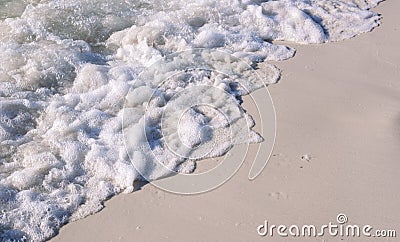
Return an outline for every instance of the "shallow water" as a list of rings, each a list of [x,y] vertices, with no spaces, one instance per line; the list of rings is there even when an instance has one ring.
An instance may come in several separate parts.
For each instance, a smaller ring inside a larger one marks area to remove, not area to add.
[[[247,115],[239,116],[226,124],[217,114],[203,108],[193,109],[184,115],[181,131],[172,128],[177,119],[171,118],[166,124],[170,131],[167,136],[160,131],[161,114],[169,107],[178,107],[174,103],[166,105],[176,93],[191,87],[205,85],[217,87],[232,95],[232,102],[209,93],[207,102],[223,110],[243,110],[240,105],[240,97],[264,84],[250,81],[241,65],[218,54],[222,50],[254,66],[257,62],[285,60],[294,56],[294,50],[289,47],[273,44],[274,39],[303,43],[321,43],[346,39],[370,30],[378,25],[379,15],[368,10],[376,5],[380,0],[286,0],[272,1],[228,0],[218,1],[208,0],[192,2],[182,1],[148,1],[34,0],[0,1],[0,237],[5,241],[27,239],[41,241],[54,236],[60,227],[69,221],[87,216],[100,210],[104,200],[123,191],[131,192],[134,180],[142,179],[131,163],[124,145],[123,131],[132,133],[134,159],[145,166],[150,158],[141,145],[149,143],[152,150],[165,165],[180,172],[191,172],[195,166],[188,156],[199,155],[192,148],[205,141],[218,140],[220,145],[204,157],[222,155],[236,143],[259,142],[263,139],[251,129],[252,121],[234,130],[234,142],[223,141],[226,133],[225,127],[251,118]],[[209,51],[203,57],[215,60],[211,66],[222,68],[226,65],[236,68],[238,74],[233,77],[207,70],[196,70],[173,77],[161,85],[154,76],[146,79],[138,76],[143,71],[155,68],[153,73],[167,74],[172,70],[181,68],[191,57],[177,61],[161,70],[151,65],[166,55],[194,48],[205,48]],[[178,149],[182,153],[170,152],[164,142],[174,143],[180,139],[189,149]],[[263,83],[270,84],[277,81],[280,72],[272,66]],[[152,180],[165,175],[155,167],[147,167],[146,171]],[[122,124],[124,105],[129,109],[130,119]],[[134,127],[146,121],[146,134]],[[211,123],[222,128],[217,132],[206,129]],[[240,137],[241,129],[251,132],[251,136]]]

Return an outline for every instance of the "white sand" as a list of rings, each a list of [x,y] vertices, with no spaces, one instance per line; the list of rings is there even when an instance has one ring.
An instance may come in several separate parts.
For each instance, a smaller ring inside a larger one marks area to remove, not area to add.
[[[396,229],[400,234],[400,195],[399,191],[400,179],[400,24],[398,20],[399,1],[388,0],[375,9],[383,15],[383,24],[372,32],[343,42],[312,46],[293,46],[298,50],[296,58],[276,64],[284,71],[280,83],[269,88],[275,103],[278,127],[276,144],[273,155],[264,171],[256,180],[251,182],[246,178],[251,164],[249,160],[232,179],[220,188],[205,194],[193,196],[179,196],[161,191],[150,185],[145,185],[142,189],[131,194],[117,196],[108,201],[104,210],[85,219],[65,225],[52,241],[276,241],[288,241],[288,238],[262,238],[257,235],[256,229],[265,219],[275,224],[311,224],[320,225],[336,220],[337,213],[345,213],[352,224],[368,224],[381,229]],[[327,237],[310,239],[316,241],[340,241],[340,238]],[[305,153],[312,158],[308,161],[300,159]],[[262,90],[255,95],[263,95]]]

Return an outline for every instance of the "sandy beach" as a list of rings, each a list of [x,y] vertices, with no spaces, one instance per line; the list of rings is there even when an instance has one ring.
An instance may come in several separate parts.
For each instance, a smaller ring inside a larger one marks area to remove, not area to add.
[[[279,83],[268,87],[274,102],[277,115],[277,136],[273,154],[262,174],[252,182],[247,177],[251,162],[247,160],[236,175],[224,185],[208,193],[189,196],[177,195],[162,191],[149,184],[130,194],[120,194],[107,201],[103,210],[95,215],[67,224],[52,241],[289,241],[294,238],[262,237],[257,234],[257,227],[266,220],[274,224],[313,224],[317,226],[336,221],[336,216],[341,213],[347,215],[349,224],[368,224],[378,229],[396,229],[400,234],[400,195],[398,191],[400,183],[400,24],[397,13],[400,8],[400,1],[389,0],[380,4],[375,11],[383,15],[382,24],[373,31],[345,41],[318,45],[289,45],[297,50],[296,56],[290,60],[274,63],[283,71]],[[325,236],[316,238],[296,238],[295,241],[342,241],[340,237]],[[370,238],[370,241],[396,241],[396,238]],[[367,241],[362,238],[344,238],[345,241]],[[252,112],[251,102],[245,102],[245,107]],[[265,95],[263,89],[253,95]]]

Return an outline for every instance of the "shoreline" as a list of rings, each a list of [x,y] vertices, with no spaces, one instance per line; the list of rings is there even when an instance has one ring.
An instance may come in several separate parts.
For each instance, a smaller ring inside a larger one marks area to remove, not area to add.
[[[400,156],[399,100],[400,86],[399,54],[400,26],[396,22],[395,9],[399,9],[400,3],[386,0],[373,10],[383,15],[382,24],[371,32],[359,35],[349,40],[319,45],[289,45],[297,50],[295,57],[285,61],[273,63],[281,69],[282,75],[278,84],[269,86],[277,114],[277,139],[272,157],[261,175],[252,182],[246,178],[252,162],[247,160],[236,175],[220,188],[204,194],[192,196],[180,196],[164,192],[148,184],[132,194],[120,194],[107,201],[103,210],[98,213],[63,226],[58,235],[51,241],[123,241],[134,238],[140,241],[183,241],[195,238],[210,241],[232,241],[255,240],[262,241],[268,239],[257,236],[256,227],[266,219],[276,224],[323,224],[335,219],[337,214],[344,212],[352,223],[369,223],[376,227],[399,230],[400,214],[397,208],[400,198],[395,192],[399,184],[400,166],[395,160]],[[300,159],[307,154],[310,159]],[[243,104],[249,110],[248,103]]]

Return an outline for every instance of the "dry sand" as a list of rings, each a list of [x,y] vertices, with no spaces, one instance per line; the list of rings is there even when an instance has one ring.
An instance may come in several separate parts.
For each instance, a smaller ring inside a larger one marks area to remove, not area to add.
[[[396,229],[400,237],[400,80],[400,23],[398,19],[399,1],[388,0],[375,9],[383,15],[383,24],[372,32],[343,42],[311,46],[294,46],[298,51],[296,57],[287,61],[276,63],[283,71],[280,83],[269,88],[277,110],[277,139],[273,155],[263,173],[255,181],[249,181],[247,177],[251,160],[246,162],[237,174],[223,186],[211,192],[193,196],[180,196],[161,191],[150,185],[146,185],[140,190],[128,195],[122,194],[111,199],[102,211],[92,216],[64,226],[54,241],[289,241],[291,238],[271,238],[257,236],[256,227],[267,219],[270,223],[292,225],[314,224],[318,226],[336,220],[336,214],[344,213],[349,217],[349,224],[368,224],[381,229]],[[313,241],[340,241],[340,238],[327,237],[307,239]],[[396,239],[370,239],[370,241],[396,241]],[[312,158],[308,161],[300,159],[305,153]],[[261,89],[254,95],[265,95]],[[354,238],[345,238],[344,241],[354,241]],[[367,241],[364,237],[357,241]],[[297,237],[296,241],[306,240]]]

